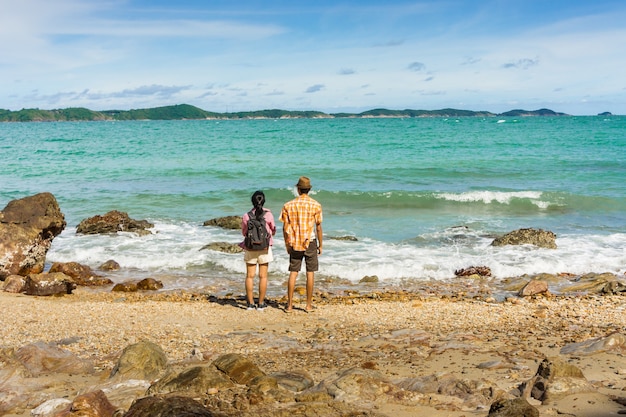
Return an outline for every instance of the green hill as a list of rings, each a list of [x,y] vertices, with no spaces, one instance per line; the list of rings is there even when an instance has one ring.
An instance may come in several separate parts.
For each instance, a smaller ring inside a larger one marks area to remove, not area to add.
[[[486,117],[509,116],[515,117],[538,116],[568,116],[563,113],[558,113],[548,109],[542,109],[533,111],[515,110],[499,114],[495,114],[487,111],[475,111],[454,109],[428,110],[391,110],[382,108],[369,110],[361,113],[340,113],[328,114],[317,111],[292,111],[273,109],[246,112],[224,113],[209,112],[188,104],[141,109],[94,111],[84,108],[72,108],[51,110],[27,109],[12,111],[0,109],[0,121],[9,122],[81,121],[120,120],[187,120],[210,119],[269,119],[292,118],[364,118],[387,117],[409,118],[422,117]]]

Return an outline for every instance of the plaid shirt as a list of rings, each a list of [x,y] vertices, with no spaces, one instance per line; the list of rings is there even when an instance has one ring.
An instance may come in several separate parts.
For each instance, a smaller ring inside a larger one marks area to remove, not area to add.
[[[286,244],[290,246],[297,251],[304,251],[307,249],[316,229],[316,225],[322,223],[322,207],[320,203],[310,197],[306,194],[302,194],[287,203],[283,206],[279,220],[284,223],[283,227],[286,237]]]

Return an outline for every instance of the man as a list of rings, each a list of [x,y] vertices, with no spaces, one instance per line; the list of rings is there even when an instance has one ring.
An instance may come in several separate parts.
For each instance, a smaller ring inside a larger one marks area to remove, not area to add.
[[[322,205],[308,195],[311,188],[310,178],[302,176],[296,185],[299,196],[283,205],[279,220],[283,222],[283,235],[287,252],[290,257],[289,262],[288,301],[285,312],[293,312],[293,295],[297,276],[301,268],[303,258],[306,268],[306,312],[312,311],[314,307],[312,301],[314,282],[314,274],[318,269],[318,255],[322,254]]]

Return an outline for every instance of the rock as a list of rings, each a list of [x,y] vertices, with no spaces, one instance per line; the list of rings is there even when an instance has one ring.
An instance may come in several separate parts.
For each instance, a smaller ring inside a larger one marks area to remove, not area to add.
[[[109,260],[100,265],[98,269],[105,271],[116,271],[120,269],[120,265],[114,260]]]
[[[494,239],[491,245],[493,246],[516,245],[520,245],[529,244],[544,248],[555,249],[557,248],[556,241],[556,236],[553,232],[530,228],[522,228],[508,233],[503,236]]]
[[[250,385],[251,381],[256,378],[266,374],[254,363],[241,355],[232,353],[234,354],[226,354],[219,357],[212,364],[218,369],[223,372],[234,381],[239,384],[246,385]]]
[[[467,276],[478,275],[484,277],[491,276],[491,271],[489,267],[483,266],[472,266],[467,268],[456,270],[454,272],[456,276]]]
[[[402,398],[403,392],[400,388],[392,383],[380,373],[374,370],[358,368],[349,368],[329,377],[322,381],[316,386],[304,391],[297,396],[297,401],[306,402],[328,401],[328,399],[333,399],[337,401],[361,404],[364,402],[374,402],[387,397],[398,399]]]
[[[226,253],[240,253],[244,250],[237,244],[226,242],[212,242],[202,247],[201,250],[205,249],[210,250]]]
[[[588,273],[581,276],[574,280],[572,284],[561,289],[561,292],[566,293],[576,292],[602,294],[617,292],[620,292],[620,288],[625,286],[616,279],[618,279],[615,274],[606,272],[608,273]]]
[[[11,293],[20,293],[24,291],[26,282],[25,278],[19,275],[9,275],[4,281],[1,287],[3,291]]]
[[[535,295],[548,293],[548,283],[544,281],[536,280],[531,280],[517,293],[521,297],[531,296]]]
[[[494,399],[502,397],[506,395],[503,391],[497,388],[491,382],[480,380],[465,380],[459,379],[451,374],[442,374],[440,375],[429,375],[421,377],[409,378],[398,382],[397,386],[407,391],[414,392],[432,397],[436,397],[437,402],[441,404],[448,404],[469,411],[487,407]]]
[[[31,274],[25,277],[23,291],[26,295],[44,296],[70,294],[77,287],[71,277],[61,272],[49,272],[51,273]]]
[[[527,382],[521,385],[519,390],[524,398],[531,397],[545,404],[551,401],[562,398],[575,393],[595,392],[596,388],[592,384],[588,382],[579,368],[560,359],[556,358],[554,359],[544,359],[539,366],[536,375]]]
[[[99,387],[105,394],[111,403],[125,410],[129,409],[134,401],[145,396],[150,386],[150,382],[145,380],[129,380],[116,383],[110,383]]]
[[[8,275],[18,275],[25,276],[31,273],[41,273],[44,269],[46,255],[54,238],[62,232],[66,225],[65,219],[54,196],[49,193],[41,193],[33,196],[11,201],[0,213],[0,280],[4,280]]]
[[[626,336],[623,334],[618,332],[614,332],[605,337],[595,338],[587,340],[582,342],[569,344],[563,347],[560,352],[561,354],[576,355],[590,355],[598,353],[613,351],[622,352],[626,351]]]
[[[224,216],[226,217],[221,217],[208,220],[203,223],[203,226],[215,226],[227,229],[241,230],[242,226],[242,216]]]
[[[539,410],[530,404],[526,399],[520,398],[513,399],[500,399],[495,401],[491,406],[489,412],[488,417],[539,417],[540,415]]]
[[[43,417],[56,416],[60,412],[70,407],[72,403],[71,401],[65,398],[56,398],[44,402],[31,411],[31,417]]]
[[[313,387],[314,381],[312,377],[308,373],[304,371],[295,370],[293,371],[285,371],[273,373],[270,376],[276,379],[278,385],[290,391],[296,392],[300,392],[308,388]]]
[[[168,396],[166,397],[145,397],[137,400],[123,417],[212,417],[215,415],[199,402],[191,398],[176,396]]]
[[[68,409],[55,415],[55,417],[112,417],[116,409],[109,401],[103,391],[97,390],[80,395],[75,398]]]
[[[124,283],[119,283],[114,285],[111,291],[114,292],[137,292],[138,290],[137,284],[133,282],[126,282]]]
[[[361,283],[378,283],[379,281],[379,277],[375,275],[371,276],[365,276],[358,282]]]
[[[196,366],[184,370],[178,373],[174,372],[170,372],[162,377],[148,389],[147,394],[151,395],[176,393],[180,395],[186,395],[197,396],[205,394],[208,392],[217,392],[234,386],[234,383],[222,372],[212,365]]]
[[[116,365],[111,372],[110,378],[114,378],[123,380],[134,379],[141,379],[148,380],[155,379],[166,370],[167,364],[167,358],[161,347],[149,341],[143,340],[137,343],[127,346],[123,351]]]
[[[33,376],[38,376],[45,373],[84,374],[92,374],[95,370],[92,362],[78,357],[70,352],[60,348],[53,343],[37,342],[22,347],[15,352],[15,357],[28,371]]]
[[[114,210],[102,215],[97,215],[93,217],[82,220],[77,227],[76,234],[114,234],[118,232],[134,232],[142,235],[151,233],[148,229],[155,226],[146,220],[137,220],[131,219],[127,213]]]
[[[54,262],[48,272],[60,272],[71,277],[76,285],[87,286],[102,286],[109,285],[113,283],[110,279],[96,274],[92,270],[89,266],[83,265],[76,262],[70,262],[64,263]]]
[[[140,290],[153,291],[164,288],[163,287],[163,283],[160,281],[156,280],[153,278],[144,278],[137,283],[137,288]]]
[[[146,278],[136,282],[131,282],[119,283],[114,286],[111,291],[114,292],[136,292],[139,290],[143,290],[147,291],[149,290],[154,291],[163,288],[163,283],[152,278]]]

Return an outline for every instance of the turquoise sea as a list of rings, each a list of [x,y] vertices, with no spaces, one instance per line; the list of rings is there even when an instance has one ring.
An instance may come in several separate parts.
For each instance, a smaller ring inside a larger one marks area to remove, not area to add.
[[[241,215],[250,209],[250,195],[259,188],[266,193],[268,206],[277,218],[283,203],[293,197],[294,185],[301,174],[311,177],[314,197],[323,204],[325,244],[318,281],[339,286],[357,282],[365,276],[377,275],[382,285],[408,285],[412,282],[454,279],[454,270],[478,265],[490,267],[496,279],[525,274],[608,272],[623,274],[626,270],[626,116],[586,117],[230,120],[27,123],[0,123],[0,208],[12,200],[45,191],[55,194],[69,225],[54,241],[47,261],[75,261],[95,267],[112,258],[123,267],[112,278],[116,281],[150,276],[162,279],[168,288],[207,288],[217,293],[242,291],[244,268],[242,256],[199,249],[214,241],[239,242],[240,232],[201,226],[205,220],[225,215]],[[126,211],[133,219],[146,219],[156,224],[152,236],[77,236],[74,229],[82,219],[113,210]],[[558,249],[489,246],[495,236],[526,226],[556,232]],[[288,260],[279,230],[274,249],[276,260],[270,267],[270,294],[283,293]],[[355,236],[357,241],[332,240],[341,236]]]

